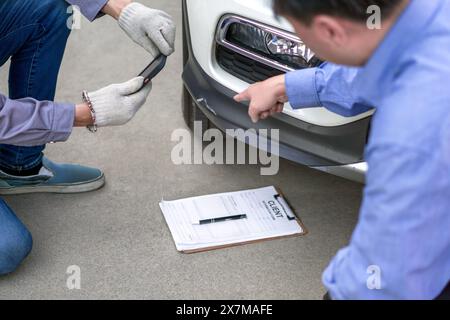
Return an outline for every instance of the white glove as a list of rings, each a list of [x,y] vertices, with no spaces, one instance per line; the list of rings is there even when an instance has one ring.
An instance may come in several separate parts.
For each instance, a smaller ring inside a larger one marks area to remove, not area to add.
[[[139,91],[144,82],[144,77],[137,77],[125,83],[119,84],[114,84],[89,94],[93,109],[95,110],[96,125],[100,127],[111,126],[117,126],[126,124],[134,117],[137,112],[144,104],[152,88],[151,82]]]
[[[151,9],[139,3],[133,2],[124,8],[119,17],[118,22],[121,28],[127,33],[130,38],[149,52],[153,57],[157,57],[161,53],[167,56],[171,55],[174,51],[174,48],[176,29],[171,17],[166,13],[162,11],[154,9]]]

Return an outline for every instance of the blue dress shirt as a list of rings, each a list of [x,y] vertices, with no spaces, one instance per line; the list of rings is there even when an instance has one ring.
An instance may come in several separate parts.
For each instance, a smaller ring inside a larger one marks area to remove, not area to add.
[[[368,167],[367,181],[359,221],[349,245],[338,253],[324,273],[323,280],[333,299],[435,299],[450,281],[450,8],[450,0],[412,0],[382,43],[368,62],[363,68],[350,68],[327,63],[318,68],[289,73],[286,78],[288,96],[293,107],[302,108],[321,106],[344,116],[352,116],[375,108],[366,156]],[[374,277],[379,277],[381,287],[373,286]]]

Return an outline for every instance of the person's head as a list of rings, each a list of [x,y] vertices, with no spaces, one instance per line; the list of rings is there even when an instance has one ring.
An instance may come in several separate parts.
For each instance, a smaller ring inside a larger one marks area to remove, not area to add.
[[[378,46],[410,0],[272,0],[275,13],[288,19],[304,42],[322,59],[341,64],[356,66],[360,66],[365,64]],[[379,18],[381,25],[381,29],[375,25]],[[379,17],[375,16],[380,13]]]

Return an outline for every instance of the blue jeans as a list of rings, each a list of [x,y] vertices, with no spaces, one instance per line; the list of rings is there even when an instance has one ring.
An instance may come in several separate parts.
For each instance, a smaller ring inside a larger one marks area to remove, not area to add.
[[[0,5],[0,66],[4,64],[11,58],[11,63],[9,73],[9,98],[14,99],[29,97],[39,100],[54,100],[58,74],[70,30],[67,26],[67,22],[70,16],[67,12],[68,4],[63,0],[1,0]],[[27,172],[41,168],[44,146],[24,147],[5,145],[0,145],[0,168],[9,171],[10,174]]]
[[[14,213],[2,199],[0,199],[0,275],[4,275],[13,272],[27,256],[31,250],[32,246],[32,238],[30,233],[20,220],[16,216]]]
[[[11,57],[11,63],[9,77],[9,97],[15,99],[30,97],[40,100],[54,100],[58,73],[70,31],[67,25],[68,18],[67,5],[64,0],[0,0],[0,67]],[[26,228],[2,199],[0,199],[0,275],[6,274],[15,270],[30,252],[32,245],[32,237]],[[0,167],[20,173],[41,166],[42,159],[45,146],[27,147],[20,147],[8,145],[0,145]]]

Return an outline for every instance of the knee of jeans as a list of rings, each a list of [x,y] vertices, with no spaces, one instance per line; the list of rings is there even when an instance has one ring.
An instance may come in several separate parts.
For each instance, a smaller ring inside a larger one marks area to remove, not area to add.
[[[24,259],[28,256],[31,251],[33,243],[31,235],[28,230],[23,230],[15,234],[11,234],[8,238],[4,239],[0,239],[0,275],[8,274],[14,272],[20,265]]]
[[[41,18],[41,23],[43,23],[47,31],[52,30],[60,30],[68,34],[71,32],[69,27],[70,23],[69,17],[71,16],[68,9],[70,5],[64,0],[34,0],[37,10],[40,14]]]

